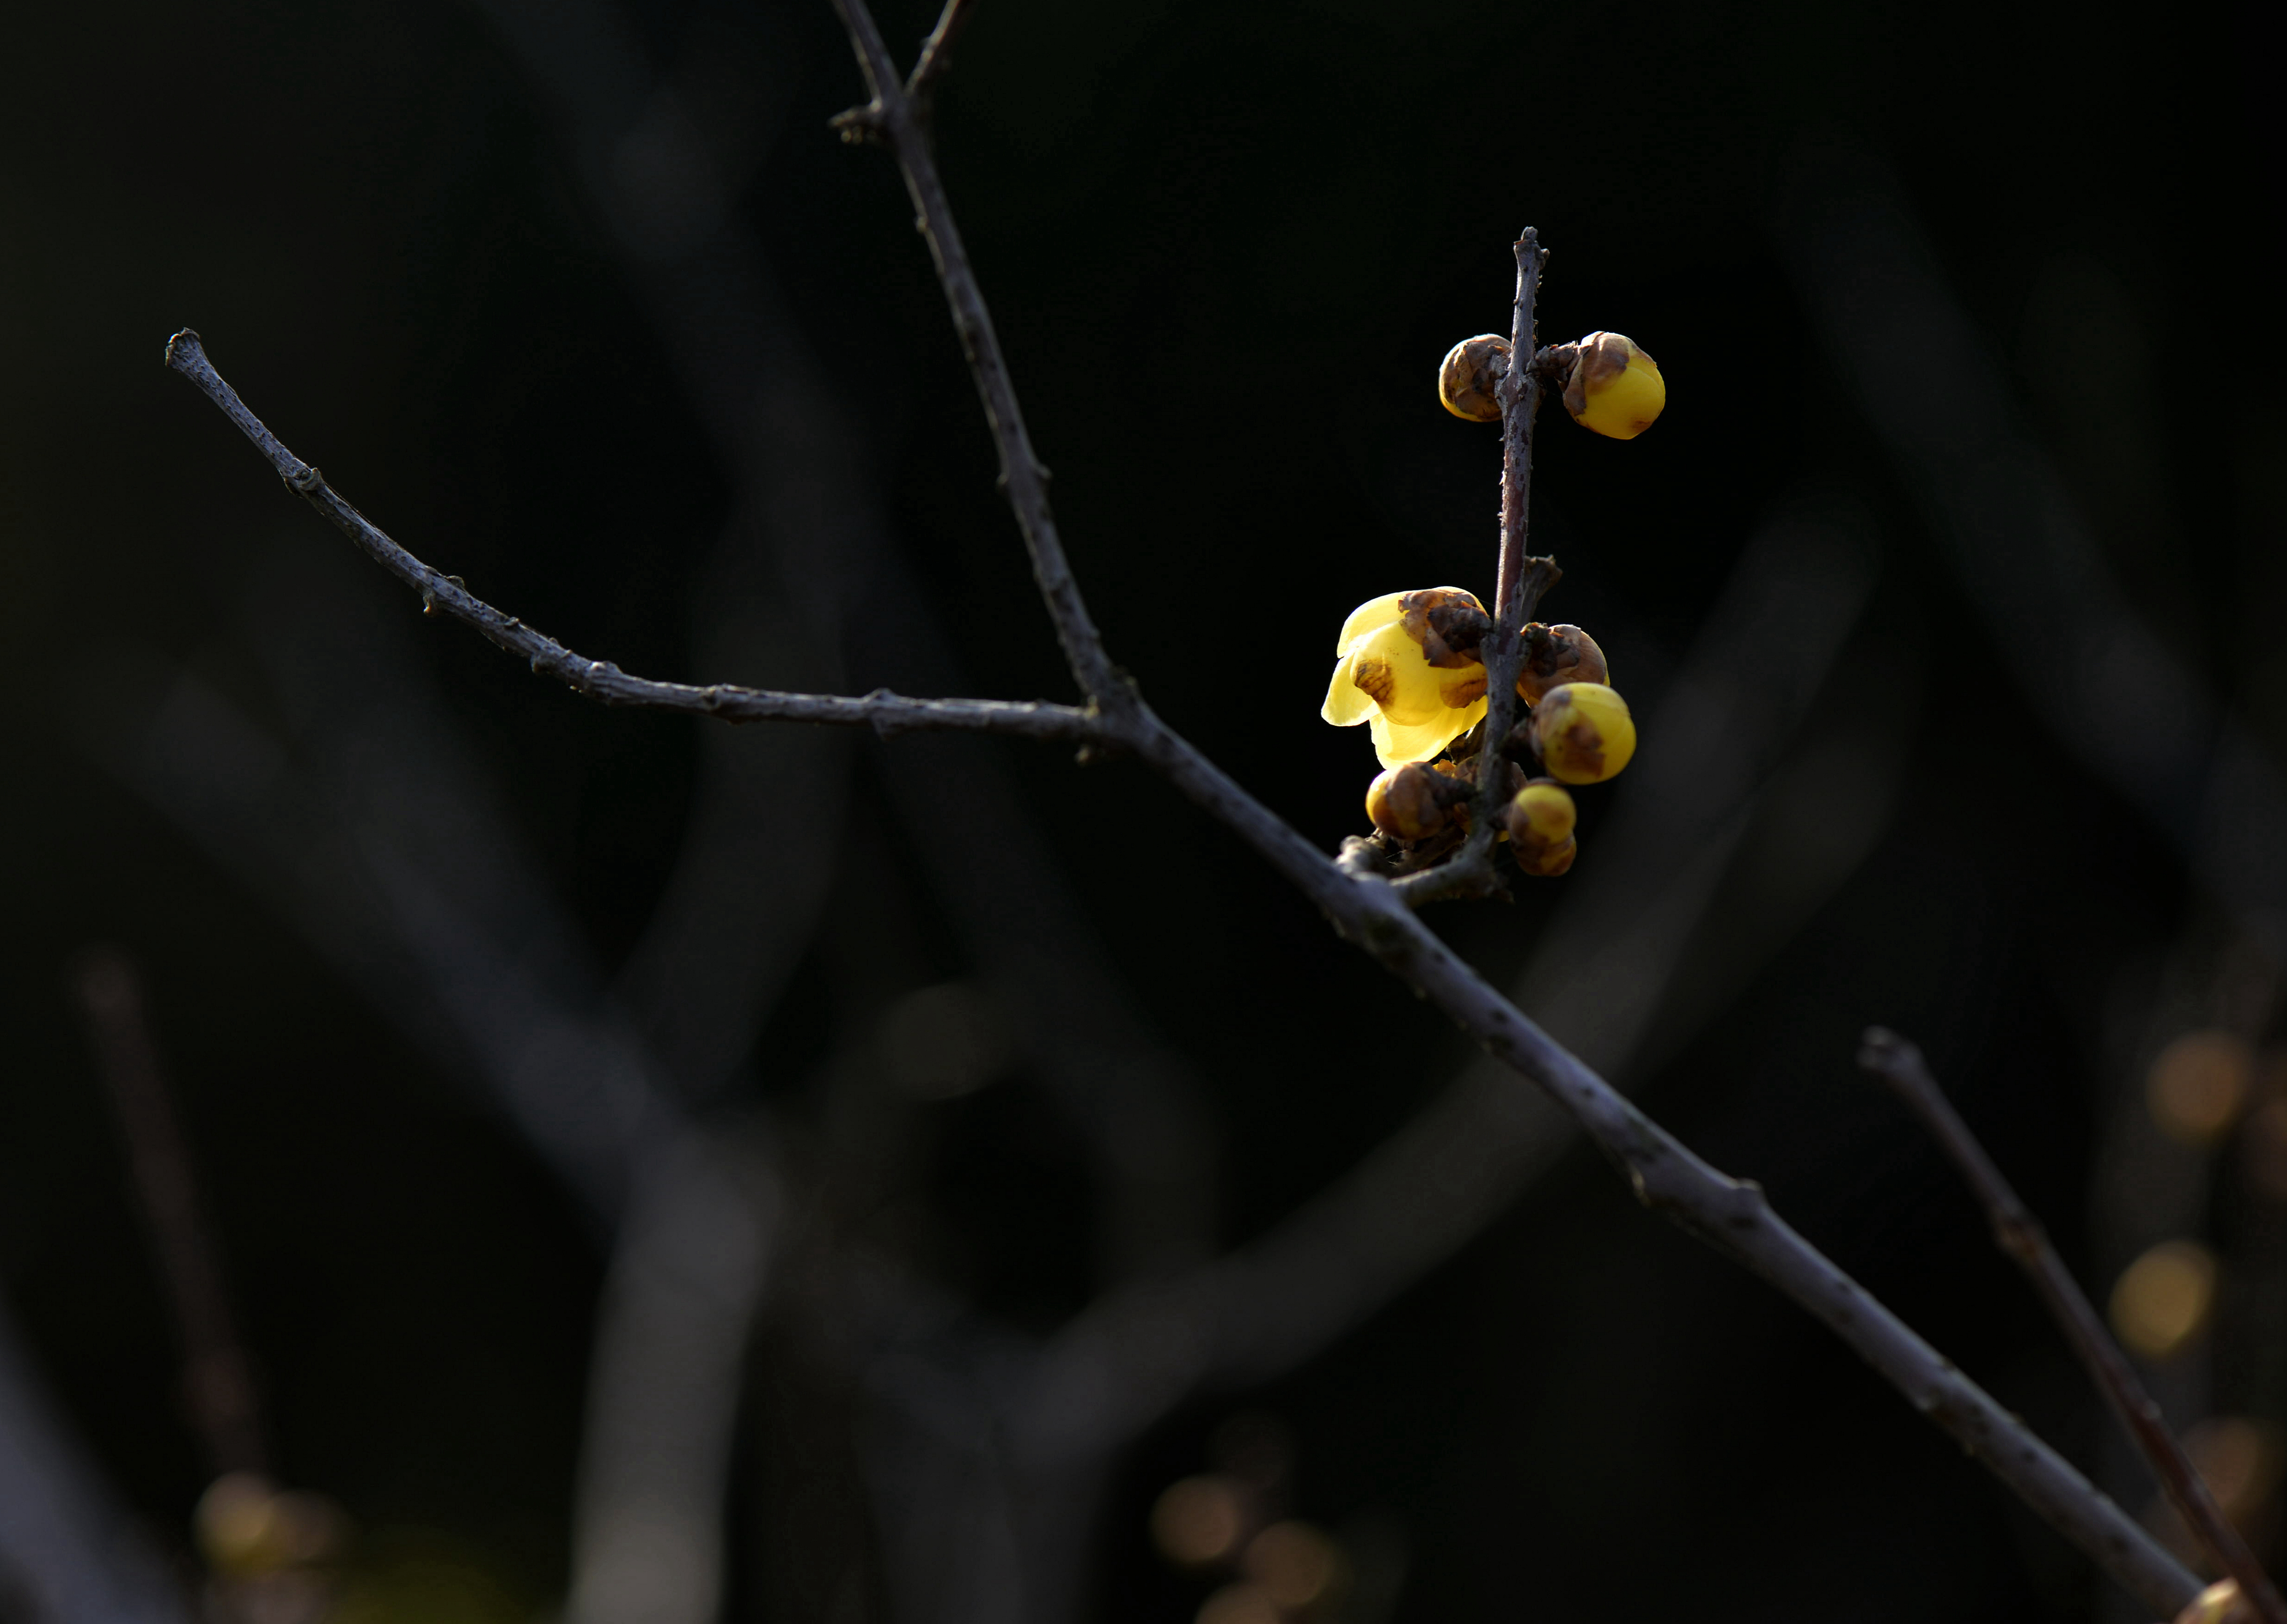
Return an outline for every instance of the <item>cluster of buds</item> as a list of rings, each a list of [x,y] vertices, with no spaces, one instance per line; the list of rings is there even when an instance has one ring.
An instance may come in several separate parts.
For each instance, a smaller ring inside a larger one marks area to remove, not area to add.
[[[1548,374],[1562,380],[1562,398],[1567,412],[1582,426],[1608,438],[1630,440],[1645,430],[1659,415],[1665,405],[1665,381],[1654,359],[1626,335],[1599,331],[1573,343],[1541,349],[1537,358]],[[1450,350],[1439,369],[1439,398],[1452,414],[1471,421],[1494,422],[1502,416],[1498,391],[1510,367],[1511,346],[1508,340],[1491,334],[1468,338]]]
[[[1367,724],[1382,771],[1369,785],[1365,803],[1380,840],[1402,847],[1412,863],[1433,861],[1468,832],[1481,751],[1500,751],[1507,778],[1493,780],[1509,798],[1498,830],[1523,873],[1563,875],[1577,855],[1575,805],[1567,786],[1600,783],[1621,772],[1634,753],[1636,734],[1626,703],[1610,685],[1609,663],[1595,639],[1575,625],[1524,626],[1516,693],[1527,713],[1504,740],[1482,739],[1489,683],[1483,647],[1493,624],[1479,599],[1461,587],[1444,587],[1384,595],[1358,606],[1343,624],[1321,717],[1337,727]],[[1562,398],[1576,422],[1610,438],[1632,439],[1656,421],[1665,405],[1665,381],[1651,357],[1624,335],[1597,331],[1575,343],[1542,348],[1534,358],[1536,371],[1562,382]],[[1452,347],[1439,367],[1439,399],[1453,414],[1474,421],[1500,421],[1513,359],[1508,341],[1482,334]],[[1528,758],[1542,775],[1527,778]]]
[[[1476,597],[1458,588],[1443,587],[1387,595],[1360,606],[1345,623],[1322,717],[1336,726],[1368,723],[1382,770],[1366,790],[1365,810],[1381,837],[1431,858],[1466,833],[1480,764],[1476,753],[1437,760],[1451,746],[1486,748],[1477,726],[1488,708],[1482,643],[1492,625]],[[1526,714],[1499,747],[1507,758],[1505,789],[1514,798],[1501,830],[1523,872],[1547,877],[1563,873],[1575,855],[1573,802],[1564,786],[1600,783],[1624,769],[1635,750],[1634,729],[1625,701],[1609,684],[1610,665],[1596,641],[1576,625],[1524,627],[1516,692]],[[1543,776],[1528,780],[1524,760],[1537,763]]]

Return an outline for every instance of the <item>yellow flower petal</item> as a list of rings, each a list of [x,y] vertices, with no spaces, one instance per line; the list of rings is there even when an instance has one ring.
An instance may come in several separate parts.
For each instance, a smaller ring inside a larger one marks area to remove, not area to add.
[[[1347,658],[1352,667],[1351,682],[1372,698],[1395,723],[1410,726],[1432,721],[1446,707],[1443,695],[1449,680],[1467,674],[1442,671],[1428,665],[1421,646],[1410,636],[1402,622],[1392,621],[1357,643]]]
[[[1431,720],[1415,724],[1394,723],[1380,711],[1371,718],[1372,734],[1379,761],[1386,768],[1429,759],[1472,727],[1484,715],[1487,703],[1482,698],[1463,710],[1443,708]]]
[[[1348,655],[1354,646],[1373,632],[1397,620],[1400,614],[1399,601],[1408,594],[1401,592],[1385,595],[1361,604],[1346,619],[1338,639],[1335,653],[1339,656]]]
[[[1344,657],[1335,667],[1321,712],[1323,720],[1337,727],[1349,727],[1362,723],[1379,713],[1373,698],[1357,686],[1353,680],[1354,660]]]

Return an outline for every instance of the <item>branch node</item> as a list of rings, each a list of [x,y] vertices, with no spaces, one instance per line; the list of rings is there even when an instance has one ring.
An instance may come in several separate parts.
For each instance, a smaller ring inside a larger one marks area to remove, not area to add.
[[[845,145],[882,147],[889,145],[887,127],[880,101],[876,100],[849,108],[829,119],[828,125]]]

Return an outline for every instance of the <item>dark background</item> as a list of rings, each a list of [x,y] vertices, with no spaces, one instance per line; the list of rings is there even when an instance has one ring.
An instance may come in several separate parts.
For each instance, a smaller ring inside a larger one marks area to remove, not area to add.
[[[2235,1182],[2236,1151],[2155,1150],[2138,1100],[2170,1038],[2201,1026],[2272,1037],[2277,949],[2273,883],[2240,859],[2287,832],[2241,806],[2256,840],[2205,845],[2215,718],[2236,715],[2250,760],[2287,753],[2283,417],[2275,396],[2278,150],[2251,8],[1134,4],[983,0],[937,125],[949,187],[1113,657],[1166,715],[1318,844],[1359,828],[1367,745],[1318,721],[1333,631],[1357,602],[1417,585],[1489,587],[1498,457],[1430,397],[1444,349],[1507,328],[1515,233],[1552,248],[1544,338],[1628,332],[1660,359],[1673,402],[1642,439],[1609,443],[1545,419],[1535,539],[1567,578],[1547,606],[1588,627],[1645,727],[1637,769],[1706,745],[1658,719],[1695,646],[1719,676],[1731,650],[1709,619],[1759,529],[1808,505],[1840,523],[1867,582],[1801,716],[1746,768],[1655,1034],[1621,1072],[1647,1106],[1703,1155],[1763,1182],[1795,1225],[2141,1511],[2062,1353],[1902,1112],[1851,1065],[1856,1034],[1879,1021],[1915,1037],[2100,1295],[2146,1245],[2205,1237],[2227,1259],[2216,1331],[2158,1379],[2188,1424],[2214,1412],[2287,1422],[2287,1373],[2260,1258],[2282,1211]],[[328,935],[329,881],[264,839],[231,846],[154,764],[160,701],[187,672],[292,761],[327,754],[286,671],[324,673],[338,624],[382,625],[604,985],[637,949],[683,850],[708,773],[702,729],[603,710],[436,619],[282,491],[207,402],[159,365],[167,335],[193,324],[257,414],[400,541],[596,658],[669,679],[915,686],[906,602],[840,549],[836,491],[860,490],[933,611],[967,692],[1071,697],[994,486],[993,450],[894,167],[827,119],[860,82],[824,2],[631,6],[622,61],[655,70],[685,123],[580,104],[498,14],[469,4],[44,7],[18,19],[0,70],[0,1279],[67,1421],[159,1545],[183,1561],[204,1466],[178,1402],[178,1353],[68,967],[96,942],[141,965],[287,1478],[470,1574],[465,1616],[525,1619],[561,1604],[590,1324],[611,1238],[481,1083],[422,1037],[421,998]],[[1432,1269],[1292,1370],[1192,1397],[1118,1455],[1088,1556],[1087,1617],[1188,1620],[1207,1589],[1152,1553],[1145,1512],[1238,1415],[1273,1416],[1291,1441],[1293,1507],[1385,1578],[1397,1620],[1551,1615],[2021,1619],[2086,1616],[2104,1587],[1824,1330],[1641,1210],[1576,1146]],[[893,1155],[837,1149],[837,1062],[914,988],[985,973],[957,883],[975,823],[936,829],[914,809],[944,750],[986,752],[1015,786],[1130,1005],[1188,1070],[1229,1247],[1264,1232],[1420,1109],[1470,1057],[1234,841],[1131,765],[1074,769],[1060,748],[865,738],[787,779],[761,862],[815,879],[765,990],[760,1035],[687,1092],[701,1120],[769,1123],[801,1171],[806,1234],[843,1225],[998,1322],[1044,1335],[1112,1267],[1080,1138],[1021,1060],[984,1088],[910,1109]],[[890,1616],[864,1494],[834,1536],[859,1554],[837,1614],[784,1578],[785,1455],[772,1402],[749,1397],[732,1467],[731,1617]],[[1630,780],[1586,793],[1575,874],[1439,926],[1499,981],[1519,975]],[[1874,332],[1895,302],[1819,223],[1860,209],[1908,245],[1914,288],[1939,290],[1977,348]],[[863,1387],[787,1350],[832,1289],[765,1304],[751,1393]],[[754,355],[810,380],[727,435],[720,406]],[[779,304],[745,330],[722,239],[768,266]],[[812,553],[741,573],[740,540],[807,525]],[[2184,704],[2114,703],[2101,681],[2164,668]],[[782,630],[708,641],[729,603]],[[1977,477],[2050,493],[1997,516]],[[932,8],[884,1],[901,57]],[[2073,618],[2118,603],[2146,643]],[[1563,995],[1620,997],[1625,965]]]

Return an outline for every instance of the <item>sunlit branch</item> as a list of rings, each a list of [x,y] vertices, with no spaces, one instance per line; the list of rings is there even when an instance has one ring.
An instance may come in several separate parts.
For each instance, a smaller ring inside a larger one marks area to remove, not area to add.
[[[1923,1122],[1968,1184],[1988,1216],[1996,1242],[2024,1271],[2130,1438],[2153,1470],[2171,1504],[2267,1624],[2287,1624],[2287,1606],[2244,1541],[2219,1507],[2204,1481],[2050,1242],[2045,1228],[2026,1207],[1932,1077],[1918,1046],[1883,1028],[1866,1031],[1858,1059],[1863,1067],[1886,1081]]]

